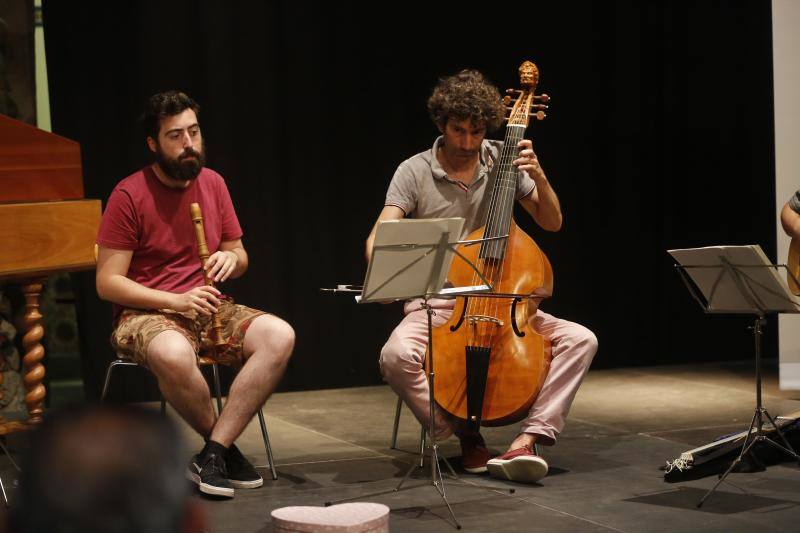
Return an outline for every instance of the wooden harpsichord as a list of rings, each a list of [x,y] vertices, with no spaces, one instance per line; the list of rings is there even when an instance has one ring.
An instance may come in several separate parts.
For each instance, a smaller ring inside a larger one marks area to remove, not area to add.
[[[38,423],[41,419],[46,391],[42,382],[46,372],[43,365],[44,349],[40,341],[44,334],[39,302],[43,282],[47,276],[57,273],[94,269],[94,246],[101,214],[101,201],[84,198],[79,145],[73,141],[0,115],[0,284],[11,282],[21,285],[26,301],[25,325],[21,340],[25,351],[23,360],[28,420],[25,424]],[[0,435],[20,429],[9,422],[0,425]]]

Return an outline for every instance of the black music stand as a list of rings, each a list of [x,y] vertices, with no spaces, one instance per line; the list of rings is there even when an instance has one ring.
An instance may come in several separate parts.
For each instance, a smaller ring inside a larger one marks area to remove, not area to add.
[[[785,281],[777,274],[778,270],[787,266],[772,264],[758,245],[744,246],[726,246],[668,251],[680,263],[675,266],[690,293],[706,313],[745,314],[756,315],[752,328],[754,339],[756,371],[756,404],[752,420],[740,453],[714,485],[697,504],[698,509],[751,450],[757,442],[764,442],[796,459],[800,465],[800,456],[794,450],[762,403],[761,344],[762,328],[766,322],[765,315],[771,313],[800,313],[800,301],[791,294]],[[765,417],[769,420],[783,444],[773,441],[764,431]]]
[[[434,397],[435,379],[432,334],[432,318],[434,311],[427,301],[432,298],[466,296],[491,290],[491,285],[473,264],[455,248],[459,245],[473,245],[507,238],[507,236],[464,241],[451,241],[451,233],[459,234],[463,225],[463,218],[451,219],[433,219],[389,221],[379,224],[372,256],[363,289],[348,285],[341,285],[334,289],[322,289],[331,292],[359,292],[355,300],[360,303],[387,302],[419,298],[424,299],[420,307],[427,310],[428,340],[427,362],[428,368],[430,419],[426,444],[430,457],[430,479],[423,483],[404,487],[414,470],[423,466],[425,449],[421,450],[420,461],[413,463],[397,486],[393,489],[325,502],[325,506],[355,499],[382,495],[429,485],[434,487],[443,500],[457,529],[461,527],[447,498],[444,480],[439,462],[443,460],[450,472],[450,478],[468,486],[504,495],[514,493],[516,489],[503,489],[475,484],[460,478],[445,457],[439,456],[434,415]],[[453,288],[443,288],[454,255],[458,255],[475,270],[483,285]],[[396,242],[398,237],[413,235],[416,242]],[[502,295],[508,297],[518,295]]]

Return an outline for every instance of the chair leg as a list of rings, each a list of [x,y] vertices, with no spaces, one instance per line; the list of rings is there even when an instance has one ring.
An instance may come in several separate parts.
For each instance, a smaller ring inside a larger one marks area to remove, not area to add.
[[[420,463],[419,465],[422,469],[424,461],[424,453],[426,442],[426,433],[425,428],[421,426],[420,445]]]
[[[21,469],[19,465],[15,462],[13,457],[5,445],[4,441],[4,437],[0,438],[0,447],[5,454],[9,459],[14,467],[17,471],[17,472],[21,472]]]
[[[100,403],[103,404],[107,395],[110,384],[111,378],[113,371],[116,366],[138,366],[135,362],[127,360],[121,359],[115,359],[110,362],[105,376],[104,383],[101,393]]]
[[[215,392],[217,405],[218,415],[222,415],[221,414],[223,407],[222,400],[221,387],[218,366],[217,364],[212,364],[213,377],[214,381]]]
[[[103,404],[107,395],[113,370],[117,366],[139,366],[138,364],[132,361],[121,359],[114,359],[109,365],[105,377],[100,399],[100,403]],[[162,416],[166,416],[166,402],[163,396],[160,393],[160,413]]]
[[[402,406],[402,399],[398,396],[397,400],[395,416],[391,442],[390,449],[396,449],[399,424],[400,417]]]
[[[4,502],[6,508],[9,508],[9,503],[5,489],[2,479],[2,477],[0,477],[0,490],[2,491],[2,495]]]
[[[263,413],[263,409],[258,409],[258,416],[268,461],[269,466],[273,481],[278,479],[274,463],[274,460],[268,435],[264,417]]]
[[[100,402],[102,404],[104,403],[108,390],[113,369],[116,365],[115,362],[117,361],[112,361],[108,366],[101,395]]]
[[[9,459],[17,472],[21,472],[20,468],[14,460],[9,451],[6,447],[3,441],[4,437],[0,439],[0,446],[2,450],[6,455]],[[2,491],[3,501],[7,509],[9,507],[9,503],[2,478],[0,476],[0,491]]]
[[[394,421],[391,445],[390,449],[397,449],[397,437],[398,433],[400,416],[403,403],[401,397],[398,396]],[[423,467],[425,444],[426,446],[426,435],[425,428],[421,426],[420,443],[420,467]]]

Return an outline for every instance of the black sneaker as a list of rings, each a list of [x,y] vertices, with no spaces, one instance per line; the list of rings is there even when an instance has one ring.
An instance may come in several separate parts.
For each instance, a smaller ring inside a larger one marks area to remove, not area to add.
[[[227,478],[225,461],[221,456],[211,453],[202,457],[198,454],[193,457],[187,469],[187,477],[196,483],[201,492],[210,495],[234,498],[234,489],[231,483]]]
[[[229,448],[226,457],[226,463],[228,475],[228,480],[233,487],[247,489],[259,487],[263,485],[263,479],[258,473],[251,463],[244,457],[234,443]]]

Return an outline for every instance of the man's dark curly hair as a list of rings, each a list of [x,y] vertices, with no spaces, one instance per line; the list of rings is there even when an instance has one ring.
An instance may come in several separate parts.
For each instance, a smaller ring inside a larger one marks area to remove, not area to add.
[[[155,94],[149,98],[145,105],[141,121],[145,135],[152,138],[157,141],[160,128],[160,123],[162,119],[182,113],[185,109],[192,109],[199,118],[199,106],[193,99],[183,92],[173,90]]]
[[[449,118],[460,120],[470,119],[474,124],[485,124],[489,132],[493,131],[499,128],[505,116],[505,111],[498,89],[493,85],[477,70],[465,69],[454,75],[442,78],[434,89],[427,103],[429,113],[433,121],[443,129]]]

